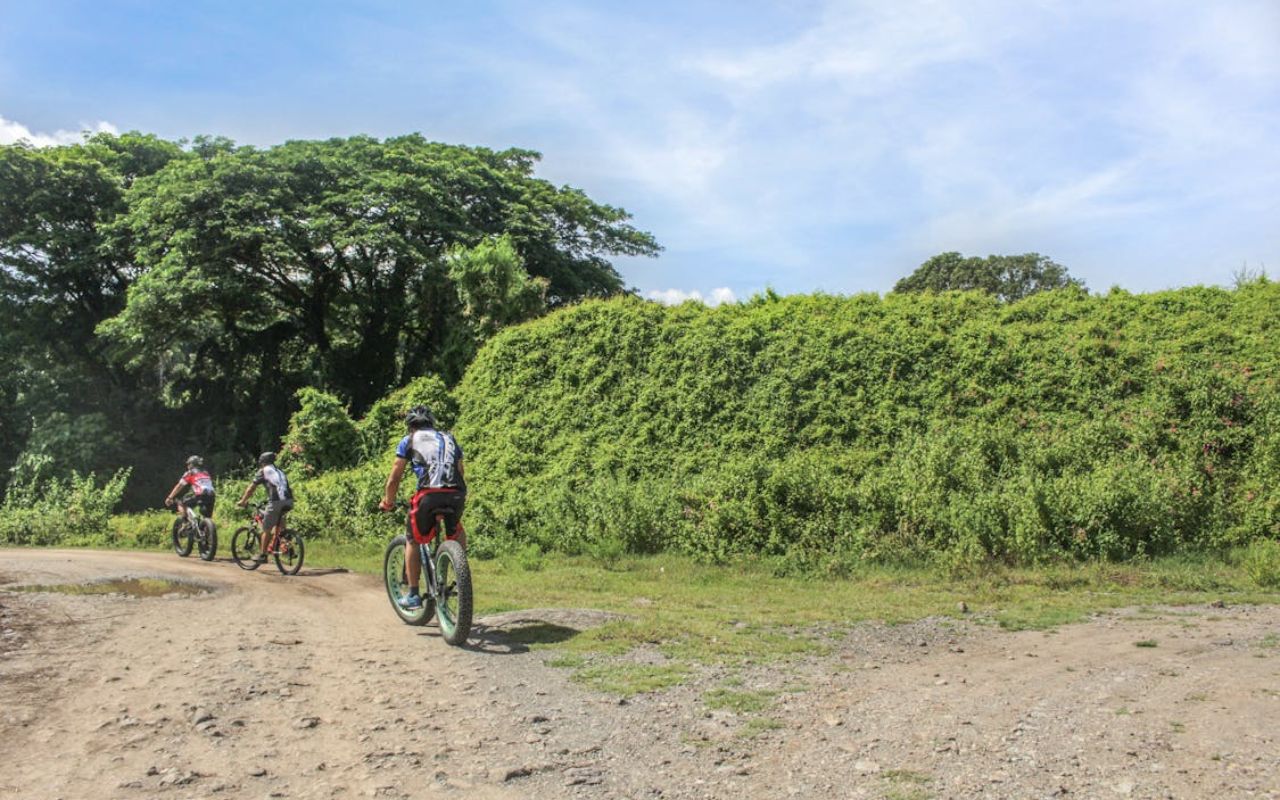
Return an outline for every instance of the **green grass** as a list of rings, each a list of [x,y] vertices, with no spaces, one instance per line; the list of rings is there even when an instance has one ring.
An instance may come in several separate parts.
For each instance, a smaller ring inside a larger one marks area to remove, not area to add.
[[[1147,639],[1145,640],[1141,640],[1134,642],[1135,647],[1142,648],[1154,648],[1158,647],[1158,642],[1155,640]]]
[[[722,687],[709,690],[703,696],[703,702],[708,708],[724,710],[728,710],[738,714],[749,714],[762,711],[770,706],[777,693],[772,691],[739,691]]]
[[[752,717],[747,720],[739,730],[737,735],[741,738],[749,739],[771,731],[782,729],[785,723],[770,717]]]
[[[880,773],[880,777],[891,785],[886,788],[885,797],[889,800],[926,800],[933,796],[925,787],[932,781],[932,777],[925,773],[907,769],[892,769]]]
[[[688,668],[681,664],[651,665],[620,662],[584,664],[573,673],[574,680],[595,690],[624,697],[663,689],[683,683],[689,674]]]

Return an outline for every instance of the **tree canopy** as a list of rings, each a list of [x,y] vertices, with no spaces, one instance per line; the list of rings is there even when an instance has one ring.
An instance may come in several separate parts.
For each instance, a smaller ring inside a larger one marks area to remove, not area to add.
[[[317,386],[360,414],[386,392],[426,373],[456,382],[480,342],[503,326],[583,298],[608,296],[624,290],[610,257],[654,254],[660,249],[651,235],[632,226],[627,212],[535,176],[538,153],[443,144],[412,135],[381,140],[365,136],[255,148],[210,136],[187,144],[133,133],[93,136],[80,144],[39,149],[24,145],[0,146],[0,334],[15,368],[0,388],[0,455],[7,460],[43,425],[51,442],[66,437],[51,430],[137,412],[154,425],[165,419],[184,431],[185,447],[250,452],[278,441],[302,387]]]
[[[992,255],[985,258],[963,256],[957,252],[945,252],[929,259],[910,275],[898,281],[893,292],[907,293],[911,292],[961,290],[977,290],[985,292],[1007,302],[1018,300],[1040,291],[1071,286],[1084,287],[1082,282],[1069,276],[1065,267],[1038,253],[1029,253],[1018,255]]]

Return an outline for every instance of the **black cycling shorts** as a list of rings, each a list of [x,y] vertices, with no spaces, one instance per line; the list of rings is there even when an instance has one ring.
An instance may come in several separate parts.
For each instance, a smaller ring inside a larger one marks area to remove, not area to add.
[[[459,526],[465,506],[466,492],[450,489],[422,489],[415,494],[411,502],[409,517],[409,532],[413,535],[430,541],[434,534],[432,529],[435,524],[435,510],[442,507],[450,507],[454,513],[446,514],[446,529],[455,532]]]
[[[194,494],[180,500],[183,505],[198,509],[205,518],[212,518],[214,510],[215,497],[213,493],[208,492],[200,494]]]

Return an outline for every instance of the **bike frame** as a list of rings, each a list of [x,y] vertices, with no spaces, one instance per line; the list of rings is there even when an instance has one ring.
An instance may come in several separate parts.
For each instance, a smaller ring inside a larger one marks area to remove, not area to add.
[[[426,536],[422,537],[416,536],[413,532],[411,522],[406,522],[407,536],[414,541],[418,549],[420,564],[429,597],[433,600],[439,600],[439,591],[437,569],[435,562],[435,557],[443,540],[456,538],[453,534],[447,537],[440,536],[440,532],[444,527],[447,521],[448,515],[444,513],[437,513],[434,517],[434,523]]]

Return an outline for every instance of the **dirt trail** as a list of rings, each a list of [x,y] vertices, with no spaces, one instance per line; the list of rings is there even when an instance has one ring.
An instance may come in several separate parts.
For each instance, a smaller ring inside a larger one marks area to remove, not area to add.
[[[536,611],[479,619],[471,649],[449,648],[433,628],[407,628],[393,617],[378,583],[369,577],[307,568],[296,579],[158,554],[4,550],[0,552],[0,591],[6,584],[61,583],[127,576],[156,576],[196,582],[208,593],[147,598],[0,592],[0,798],[424,798],[441,795],[482,798],[950,798],[991,797],[1280,798],[1280,608],[1202,608],[1110,615],[1051,633],[1004,633],[987,627],[937,620],[896,627],[864,625],[832,637],[833,653],[781,669],[705,670],[688,686],[623,702],[583,690],[505,634],[534,621],[580,628],[593,620],[587,611]],[[771,707],[753,716],[706,709],[701,693],[726,684],[770,698]]]

